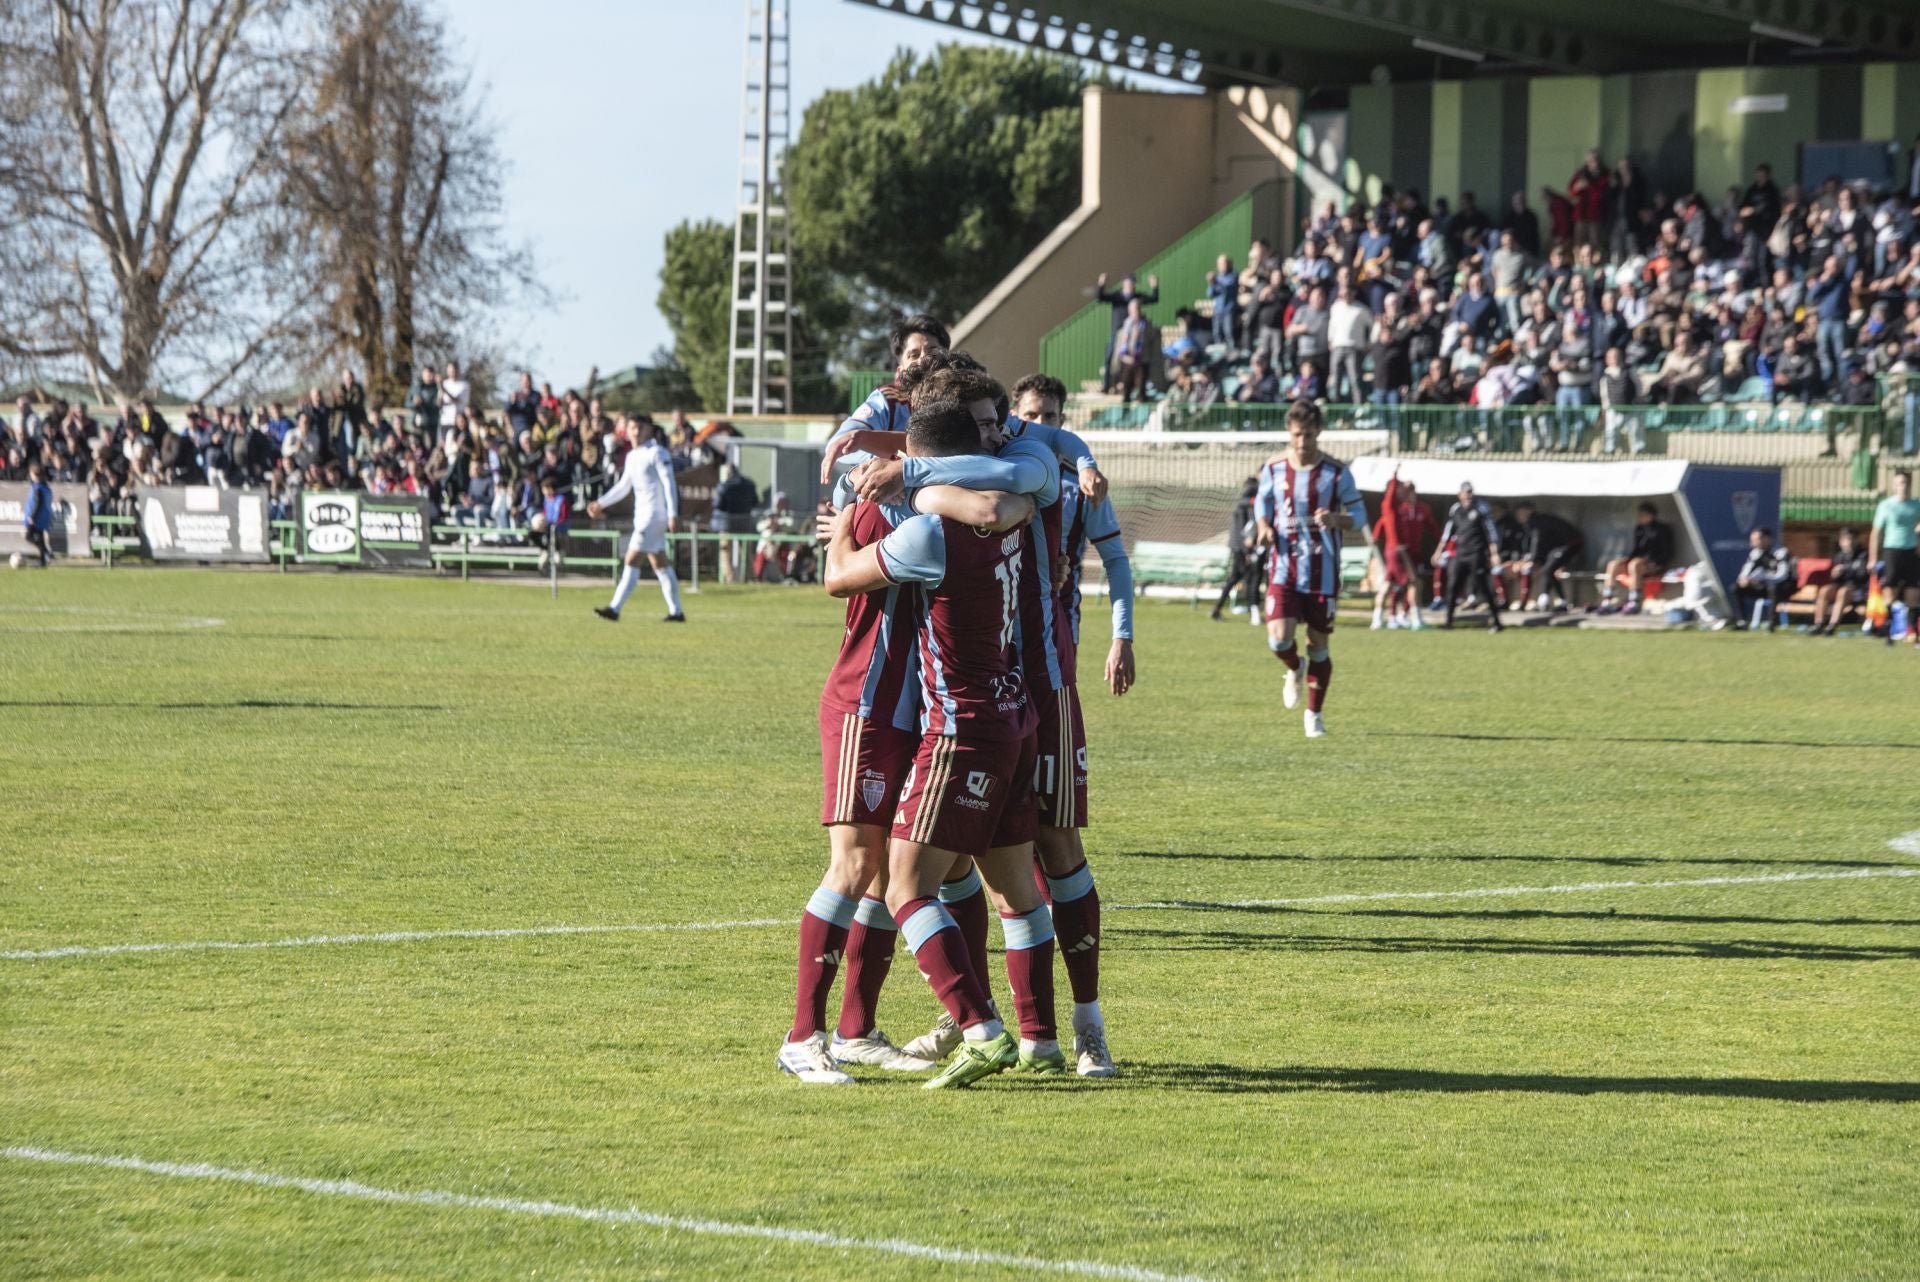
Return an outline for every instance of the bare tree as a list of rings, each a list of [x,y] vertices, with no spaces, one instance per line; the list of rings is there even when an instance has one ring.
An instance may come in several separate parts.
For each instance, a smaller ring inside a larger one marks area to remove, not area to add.
[[[503,166],[492,131],[464,74],[444,24],[421,0],[335,0],[303,77],[313,87],[289,133],[278,176],[278,256],[299,263],[330,323],[306,334],[301,355],[311,368],[345,355],[364,368],[372,394],[392,401],[404,395],[421,355],[466,355],[487,344],[487,322],[517,296],[538,296],[528,254],[504,240],[499,183]]]
[[[293,0],[13,0],[0,6],[0,222],[0,266],[9,272],[9,289],[0,290],[0,351],[18,362],[64,365],[92,381],[97,394],[129,399],[151,390],[163,372],[198,375],[208,396],[275,351],[291,328],[255,232],[271,191],[272,161],[299,92],[288,59]]]

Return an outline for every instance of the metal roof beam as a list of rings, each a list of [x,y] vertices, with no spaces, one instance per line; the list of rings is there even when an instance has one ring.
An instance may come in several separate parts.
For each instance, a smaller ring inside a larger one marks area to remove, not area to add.
[[[1484,55],[1487,60],[1523,63],[1562,72],[1591,75],[1631,69],[1649,62],[1647,50],[1601,35],[1560,27],[1532,19],[1494,12],[1460,0],[1266,0],[1279,7],[1402,35],[1427,39]]]
[[[1276,49],[1246,36],[1102,0],[1043,0],[1039,3],[998,0],[964,3],[959,0],[850,0],[872,8],[929,21],[1063,55],[1095,61],[1127,71],[1196,83],[1295,84],[1342,84],[1364,81],[1376,59]]]
[[[1856,49],[1897,59],[1920,58],[1920,13],[1912,12],[1898,16],[1841,0],[1655,0],[1668,7],[1720,18],[1746,29],[1744,34],[1808,45]]]

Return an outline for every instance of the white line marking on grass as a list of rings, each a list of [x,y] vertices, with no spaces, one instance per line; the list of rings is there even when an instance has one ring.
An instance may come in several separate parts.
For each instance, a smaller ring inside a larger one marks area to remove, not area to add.
[[[188,630],[225,626],[226,620],[212,617],[180,615],[95,607],[10,605],[0,608],[0,616],[15,614],[82,616],[135,621],[127,624],[98,624],[80,623],[68,625],[7,627],[0,630],[9,633],[30,633],[155,631],[169,628]]]
[[[138,1158],[74,1153],[16,1145],[0,1151],[0,1156],[15,1160],[116,1169],[170,1177],[220,1181],[392,1204],[490,1211],[621,1225],[638,1225],[682,1233],[767,1240],[847,1251],[861,1251],[966,1265],[986,1265],[1030,1271],[1142,1282],[1201,1282],[1195,1278],[1136,1267],[1089,1261],[1046,1259],[888,1239],[850,1237],[820,1231],[682,1217],[627,1208],[599,1207],[432,1190],[412,1191],[380,1188],[348,1180],[318,1179],[212,1165],[151,1161]]]
[[[1863,868],[1858,870],[1719,877],[1683,880],[1595,882],[1548,886],[1519,886],[1457,890],[1408,891],[1242,900],[1226,902],[1196,901],[1155,901],[1143,903],[1109,905],[1114,910],[1234,909],[1397,900],[1417,900],[1581,893],[1598,891],[1766,884],[1807,881],[1920,876],[1920,869]]]
[[[321,946],[417,942],[450,939],[488,939],[577,935],[712,931],[794,924],[790,918],[685,923],[654,923],[598,925],[557,925],[515,928],[419,930],[306,936],[254,941],[194,941],[99,945],[77,945],[35,950],[0,951],[0,960],[40,960],[71,957],[198,951],[236,951]]]
[[[1889,840],[1888,844],[1890,848],[1899,853],[1913,856],[1920,857],[1920,829]]]

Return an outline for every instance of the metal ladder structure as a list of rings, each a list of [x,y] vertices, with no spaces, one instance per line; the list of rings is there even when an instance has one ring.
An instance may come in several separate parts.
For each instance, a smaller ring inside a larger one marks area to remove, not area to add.
[[[785,412],[791,403],[788,220],[781,172],[790,135],[789,0],[747,0],[741,173],[731,285],[727,412],[757,414]]]

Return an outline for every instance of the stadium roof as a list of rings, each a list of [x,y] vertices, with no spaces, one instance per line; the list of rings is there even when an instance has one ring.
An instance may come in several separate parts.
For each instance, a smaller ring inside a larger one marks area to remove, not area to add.
[[[1920,5],[1914,0],[1637,0],[1619,5],[1592,0],[1050,0],[959,3],[954,0],[850,0],[868,6],[1142,72],[1200,83],[1283,83],[1309,87],[1368,83],[1382,66],[1392,78],[1417,80],[1491,73],[1594,74],[1800,61],[1810,58],[1901,60],[1920,58]]]

